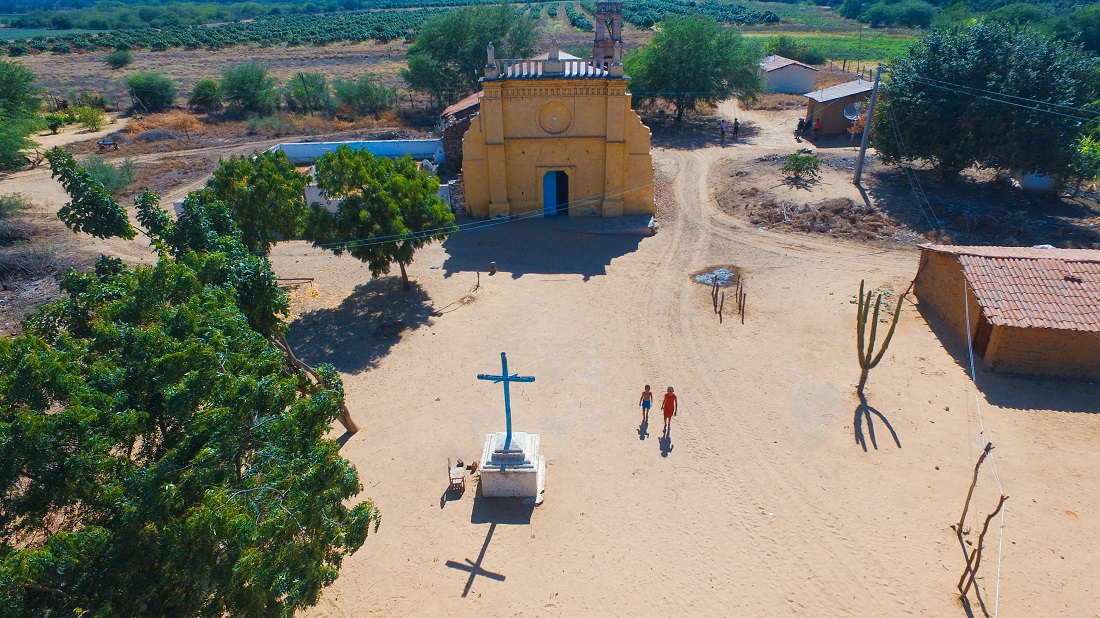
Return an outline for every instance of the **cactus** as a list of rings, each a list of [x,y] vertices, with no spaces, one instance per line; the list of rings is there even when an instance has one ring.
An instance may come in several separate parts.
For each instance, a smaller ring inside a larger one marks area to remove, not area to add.
[[[878,294],[870,324],[871,325],[869,339],[866,335],[872,292],[868,290],[864,296],[865,281],[861,280],[857,312],[857,349],[859,362],[861,369],[861,374],[857,389],[857,393],[862,397],[870,369],[878,365],[890,343],[900,316],[903,301],[908,290],[902,294],[897,300],[896,306],[889,330],[878,353],[874,352],[880,309],[882,301],[882,293]]]

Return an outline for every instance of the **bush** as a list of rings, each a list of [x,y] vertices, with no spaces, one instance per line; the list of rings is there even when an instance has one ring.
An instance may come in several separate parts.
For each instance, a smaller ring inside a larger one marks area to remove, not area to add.
[[[69,109],[72,118],[85,129],[90,132],[100,131],[106,122],[106,114],[103,110],[96,107],[82,106]]]
[[[66,95],[71,105],[77,107],[94,107],[102,110],[106,110],[108,103],[106,96],[98,92],[88,91],[78,93],[71,89]]]
[[[7,47],[7,52],[10,57],[17,57],[24,56],[29,54],[29,48],[21,43],[12,43]]]
[[[268,75],[267,67],[254,63],[249,63],[225,69],[222,74],[221,89],[225,100],[234,112],[240,114],[254,114],[265,116],[273,114],[278,108],[278,95],[275,89],[276,80]]]
[[[934,7],[923,0],[903,0],[895,3],[880,2],[871,6],[862,13],[860,20],[875,27],[885,26],[922,27],[927,27],[931,24],[934,11]]]
[[[333,108],[331,91],[325,77],[317,73],[299,73],[288,82],[286,96],[288,109],[297,112],[328,112]]]
[[[216,80],[207,78],[198,81],[195,85],[192,93],[188,101],[188,105],[200,111],[210,111],[218,109],[222,106],[222,93],[220,84]]]
[[[397,92],[395,88],[387,88],[377,83],[373,75],[365,74],[355,81],[337,80],[334,87],[336,98],[343,110],[350,115],[358,116],[373,115],[376,119],[381,112],[394,108],[397,98]]]
[[[785,163],[782,169],[783,174],[787,177],[792,179],[815,178],[818,176],[820,165],[820,158],[814,154],[807,154],[800,151],[797,151],[787,156]]]
[[[135,164],[129,156],[116,166],[102,156],[96,155],[90,155],[79,164],[96,180],[112,193],[119,193],[134,182]]]
[[[813,65],[824,64],[827,60],[822,52],[812,48],[807,44],[800,43],[795,37],[787,35],[781,35],[769,39],[765,46],[766,53],[786,57],[807,64]]]
[[[68,118],[65,114],[55,113],[51,113],[44,116],[44,121],[46,125],[53,134],[57,134],[68,122]]]
[[[133,97],[150,113],[155,113],[163,111],[171,107],[176,99],[176,87],[170,78],[156,73],[134,73],[128,77],[126,82]]]
[[[13,194],[0,195],[0,219],[5,219],[9,217],[19,210],[28,208],[31,204],[29,197],[21,193],[11,193]]]
[[[258,134],[273,137],[280,137],[292,133],[296,130],[297,126],[293,120],[281,118],[277,116],[270,116],[268,117],[253,117],[247,121],[246,126],[248,134],[253,135]]]
[[[128,50],[118,50],[108,53],[104,58],[104,62],[110,67],[114,69],[120,69],[131,64],[133,61],[133,55],[131,51],[127,49]]]

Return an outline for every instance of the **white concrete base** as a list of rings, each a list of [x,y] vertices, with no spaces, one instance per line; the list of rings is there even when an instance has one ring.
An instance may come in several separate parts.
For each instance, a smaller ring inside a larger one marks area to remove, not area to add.
[[[504,451],[506,432],[487,434],[479,467],[482,496],[490,497],[513,497],[534,498],[538,504],[545,486],[545,464],[540,451],[541,435],[521,432],[513,432],[511,445],[508,451]]]

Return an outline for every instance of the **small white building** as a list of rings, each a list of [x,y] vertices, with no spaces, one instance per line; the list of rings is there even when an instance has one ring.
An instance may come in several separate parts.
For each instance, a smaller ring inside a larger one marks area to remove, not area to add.
[[[775,55],[770,55],[761,60],[759,67],[759,73],[765,79],[769,92],[793,94],[803,94],[814,90],[818,69],[795,60]]]

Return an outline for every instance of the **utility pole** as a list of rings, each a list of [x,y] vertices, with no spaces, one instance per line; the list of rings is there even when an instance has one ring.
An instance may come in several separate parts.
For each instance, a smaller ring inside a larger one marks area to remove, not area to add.
[[[883,69],[880,65],[877,70],[875,80],[868,107],[864,130],[863,131],[859,155],[856,163],[853,184],[859,187],[861,180],[861,176],[863,168],[876,101],[881,79]]]

